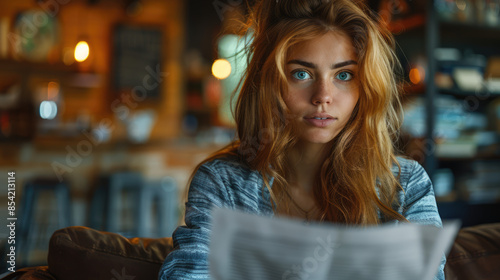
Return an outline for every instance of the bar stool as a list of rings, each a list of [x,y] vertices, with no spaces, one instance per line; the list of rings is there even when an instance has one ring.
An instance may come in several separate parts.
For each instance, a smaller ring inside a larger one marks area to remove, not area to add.
[[[168,177],[163,178],[160,182],[145,182],[141,174],[136,172],[118,172],[101,178],[101,182],[92,199],[90,210],[89,221],[90,227],[95,229],[118,233],[128,237],[169,237],[177,225],[178,220],[177,201],[177,190],[175,182],[172,178]],[[127,211],[131,211],[133,220],[133,225],[132,229],[125,229],[125,221],[122,214]],[[151,222],[153,219],[153,212],[156,212],[156,220],[154,224],[158,227],[156,234],[152,232]],[[125,208],[125,196],[128,192],[131,204]]]
[[[139,192],[143,185],[143,179],[141,174],[136,172],[119,172],[108,175],[101,176],[99,185],[94,194],[91,203],[89,220],[90,226],[95,229],[127,235],[123,227],[124,222],[121,215],[124,210],[126,210],[123,205],[124,197],[128,194],[135,198],[139,198]],[[134,215],[137,220],[139,209],[136,206]]]
[[[67,227],[72,225],[71,218],[71,208],[70,201],[71,201],[69,189],[66,184],[55,179],[36,179],[26,183],[24,187],[23,194],[20,205],[19,226],[17,236],[18,236],[17,249],[22,262],[27,263],[32,250],[38,248],[35,239],[35,235],[41,235],[41,226],[40,221],[35,220],[35,215],[40,211],[38,204],[43,193],[49,194],[55,198],[56,202],[56,209],[57,219],[54,225],[54,231],[61,228]],[[48,241],[53,231],[46,236],[45,240],[42,238],[38,238],[41,244],[48,244]]]
[[[178,203],[178,196],[177,187],[174,179],[168,176],[164,176],[159,182],[152,182],[146,183],[140,193],[139,202],[139,214],[137,235],[141,237],[170,237],[177,226],[179,214]],[[151,225],[156,225],[156,233],[154,230]],[[154,219],[154,212],[156,212],[156,219]],[[150,207],[154,205],[156,203],[156,207]]]

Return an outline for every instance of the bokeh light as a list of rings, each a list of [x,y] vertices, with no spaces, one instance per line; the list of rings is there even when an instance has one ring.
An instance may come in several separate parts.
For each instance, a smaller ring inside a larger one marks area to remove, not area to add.
[[[74,56],[76,61],[81,62],[85,61],[88,58],[90,51],[88,43],[84,41],[79,41],[81,42],[78,42],[75,48]]]
[[[40,116],[43,120],[44,119],[50,120],[55,118],[57,114],[57,106],[55,102],[53,101],[42,101],[40,104]]]
[[[212,68],[212,74],[218,79],[226,79],[231,73],[231,65],[229,61],[225,59],[218,59],[213,63]]]
[[[419,66],[416,67],[411,69],[409,73],[409,77],[411,82],[414,84],[418,84],[424,80],[425,78],[425,71],[423,67]]]

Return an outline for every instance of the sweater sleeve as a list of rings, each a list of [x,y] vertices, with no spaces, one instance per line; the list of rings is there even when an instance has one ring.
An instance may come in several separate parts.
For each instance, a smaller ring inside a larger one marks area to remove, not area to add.
[[[211,210],[214,206],[219,207],[231,207],[230,199],[226,187],[221,179],[220,174],[205,164],[201,166],[193,177],[189,190],[185,213],[185,221],[186,225],[178,227],[172,235],[174,247],[173,251],[167,256],[159,273],[159,280],[172,279],[210,279],[208,261],[209,245],[209,241],[211,229]]]
[[[413,160],[412,164],[413,164],[411,173],[405,189],[405,198],[403,206],[403,215],[412,223],[431,225],[438,227],[442,227],[442,222],[438,211],[432,183],[428,175],[420,164]],[[433,280],[444,280],[444,268],[446,261],[444,253],[438,271]]]

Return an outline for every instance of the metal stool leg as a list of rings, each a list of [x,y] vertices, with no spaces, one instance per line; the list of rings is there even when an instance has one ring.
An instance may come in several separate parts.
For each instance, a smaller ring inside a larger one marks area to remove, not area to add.
[[[136,223],[137,225],[136,236],[141,237],[151,237],[151,233],[149,223],[151,220],[151,206],[153,198],[153,194],[154,186],[147,184],[142,187],[139,191],[138,203],[137,208],[135,212]]]
[[[111,174],[96,191],[92,200],[90,215],[90,221],[97,221],[97,216],[104,217],[102,220],[103,227],[102,229],[109,232],[122,233],[123,220],[121,214],[124,208],[123,205],[123,196],[126,191],[132,191],[134,198],[139,199],[140,195],[139,191],[142,187],[143,181],[140,173],[130,172],[121,172],[119,173]],[[138,212],[136,208],[134,212]],[[95,226],[95,223],[90,225]]]
[[[178,222],[178,202],[177,187],[174,179],[170,177],[164,177],[161,182],[161,192],[159,197],[160,199],[158,206],[158,219],[159,235],[162,237],[170,237],[177,226]]]

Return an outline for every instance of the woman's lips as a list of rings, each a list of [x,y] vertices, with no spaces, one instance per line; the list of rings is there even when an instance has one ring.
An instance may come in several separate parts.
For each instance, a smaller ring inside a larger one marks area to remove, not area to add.
[[[313,126],[322,128],[325,127],[326,127],[331,124],[337,120],[336,118],[325,118],[327,119],[319,118],[305,118],[306,121]]]

